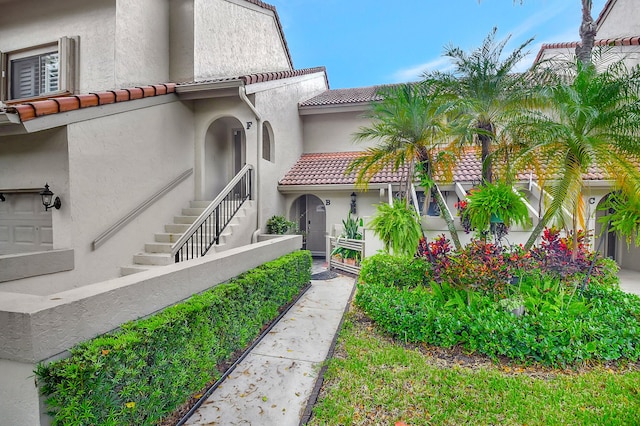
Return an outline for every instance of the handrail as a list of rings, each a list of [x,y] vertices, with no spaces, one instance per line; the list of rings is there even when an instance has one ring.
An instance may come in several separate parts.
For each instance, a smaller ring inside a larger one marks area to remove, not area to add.
[[[417,196],[416,189],[413,183],[412,183],[410,188],[411,198],[418,217],[420,216],[420,205],[419,207]]]
[[[173,245],[171,251],[171,255],[175,258],[177,263],[180,259],[179,254],[185,245],[195,234],[199,233],[200,238],[199,255],[204,255],[211,245],[216,242],[219,236],[242,203],[247,199],[251,197],[251,184],[250,173],[253,167],[247,163],[234,177]],[[246,183],[247,188],[241,188],[243,191],[241,196],[240,203],[237,203],[236,210],[232,212],[225,211],[224,224],[220,225],[220,220],[218,208],[223,201],[228,197],[238,184],[244,181],[248,174],[248,180]],[[206,229],[202,229],[206,222],[210,221],[215,212],[216,220]],[[193,247],[191,253],[192,257],[196,251]],[[211,239],[211,241],[204,241],[205,238]],[[202,248],[203,243],[207,246]]]
[[[132,220],[145,210],[157,200],[165,195],[188,177],[193,173],[193,168],[192,168],[185,171],[162,188],[149,198],[136,207],[101,234],[92,242],[92,250],[95,250],[103,244]]]

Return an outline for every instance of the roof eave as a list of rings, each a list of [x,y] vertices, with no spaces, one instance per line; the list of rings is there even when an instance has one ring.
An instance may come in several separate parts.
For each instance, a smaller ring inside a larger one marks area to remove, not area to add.
[[[2,111],[0,114],[0,135],[4,135],[19,134],[26,132],[25,128],[18,114]]]
[[[244,82],[240,79],[232,79],[230,80],[212,82],[192,83],[185,85],[180,85],[176,86],[176,92],[181,100],[191,100],[213,98],[221,97],[238,96],[238,88],[244,85]]]
[[[357,102],[359,103],[339,104],[323,105],[303,106],[299,106],[299,115],[311,115],[335,113],[352,112],[365,112],[369,110],[371,106],[371,102]]]

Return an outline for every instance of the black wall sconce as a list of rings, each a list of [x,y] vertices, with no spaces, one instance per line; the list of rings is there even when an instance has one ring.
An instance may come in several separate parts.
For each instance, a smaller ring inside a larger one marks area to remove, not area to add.
[[[356,214],[356,198],[357,196],[355,192],[352,192],[351,197],[350,195],[351,199],[350,210],[351,214]]]
[[[61,206],[61,201],[59,197],[55,197],[53,200],[54,193],[49,189],[48,183],[46,183],[44,189],[40,193],[42,199],[42,203],[44,206],[46,211],[54,207],[59,210]]]
[[[2,202],[6,201],[6,199],[3,193],[0,193],[0,201]]]

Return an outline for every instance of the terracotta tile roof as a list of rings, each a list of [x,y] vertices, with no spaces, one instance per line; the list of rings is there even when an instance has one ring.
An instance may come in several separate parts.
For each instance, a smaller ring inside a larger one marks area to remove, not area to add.
[[[280,185],[316,185],[339,184],[355,184],[355,173],[345,174],[345,170],[350,162],[363,153],[361,152],[333,152],[331,153],[323,153],[303,154],[297,162],[286,174],[279,182]],[[402,172],[406,172],[406,168],[401,168],[401,170],[394,172],[389,168],[375,176],[371,183],[393,183],[401,181]]]
[[[37,118],[43,116],[76,110],[91,107],[168,94],[175,92],[175,86],[174,82],[165,84],[142,86],[124,89],[112,90],[92,93],[57,97],[41,100],[14,104],[0,108],[0,112],[18,114],[22,122]]]
[[[378,92],[383,86],[369,86],[371,87],[339,89],[328,90],[299,104],[300,108],[308,107],[312,107],[332,105],[344,105],[351,104],[368,103],[381,100],[382,96]]]
[[[294,70],[289,70],[270,72],[252,74],[240,76],[220,78],[178,83],[178,86],[187,86],[205,83],[213,83],[229,81],[241,81],[246,85],[270,81],[317,73],[323,72],[326,80],[326,68],[322,65],[321,67],[317,67]]]
[[[279,182],[280,185],[310,185],[355,184],[355,172],[345,175],[345,171],[349,163],[364,152],[331,152],[329,153],[322,153],[304,154]],[[479,182],[481,178],[481,165],[479,149],[470,148],[463,152],[453,172],[453,182]],[[397,183],[401,181],[403,174],[406,174],[407,168],[403,167],[394,173],[389,167],[372,179],[370,183]],[[599,167],[595,166],[590,168],[583,176],[584,180],[589,181],[605,180],[606,176]],[[527,181],[531,178],[537,180],[537,175],[528,171],[517,174],[517,180]]]
[[[594,46],[635,46],[640,45],[640,36],[633,36],[631,37],[626,37],[611,39],[605,39],[595,40]],[[536,57],[534,62],[538,62],[541,58],[545,50],[550,49],[557,49],[570,48],[574,49],[581,43],[578,41],[571,42],[546,43],[542,45]]]

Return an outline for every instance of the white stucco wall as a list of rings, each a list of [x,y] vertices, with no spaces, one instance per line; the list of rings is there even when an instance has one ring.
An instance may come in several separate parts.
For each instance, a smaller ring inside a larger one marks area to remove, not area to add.
[[[310,76],[305,76],[293,78],[285,85],[262,91],[255,94],[256,108],[262,113],[262,119],[268,121],[273,131],[274,157],[275,163],[262,159],[262,140],[257,141],[257,133],[248,135],[252,142],[251,150],[254,157],[259,159],[259,180],[261,213],[260,218],[260,226],[264,229],[270,216],[288,213],[288,206],[285,207],[284,199],[277,189],[278,182],[300,157],[304,151],[303,143],[304,137],[302,120],[298,114],[298,103],[327,89],[323,73]]]
[[[597,39],[606,39],[622,37],[636,36],[640,35],[640,9],[636,0],[616,0],[603,21],[597,30]]]
[[[68,191],[68,168],[67,133],[65,128],[59,128],[32,134],[9,136],[3,136],[0,140],[0,188],[7,189],[43,188],[45,183],[49,183],[51,190],[64,199]]]
[[[189,178],[144,212],[111,239],[95,251],[91,251],[90,244],[97,236],[184,171],[193,167],[194,150],[193,145],[193,122],[189,109],[180,102],[166,104],[79,123],[69,126],[70,198],[72,215],[73,245],[76,250],[76,271],[78,282],[95,282],[118,276],[119,267],[131,263],[131,256],[142,249],[144,242],[153,241],[154,232],[163,232],[164,223],[171,223],[174,216],[193,199],[193,179]]]
[[[65,128],[22,137],[33,142],[24,144],[23,160],[15,153],[20,144],[0,142],[0,147],[13,146],[10,157],[0,156],[0,160],[6,163],[8,172],[22,166],[19,173],[7,173],[7,176],[21,176],[26,180],[11,182],[22,187],[32,182],[41,187],[46,180],[62,201],[62,209],[52,210],[53,249],[75,249],[75,270],[51,275],[39,276],[2,284],[2,290],[36,294],[48,294],[119,276],[121,267],[132,263],[132,256],[142,250],[145,242],[153,241],[154,232],[163,232],[165,223],[170,223],[194,197],[193,175],[152,205],[96,250],[92,250],[91,243],[103,232],[186,170],[194,168],[193,121],[189,108],[178,101],[72,124]],[[3,182],[5,168],[0,170]]]
[[[341,113],[318,114],[310,115],[303,115],[304,129],[304,149],[305,153],[341,152],[350,151],[359,151],[364,150],[369,146],[375,144],[375,141],[366,141],[355,143],[353,136],[361,127],[370,125],[370,120],[363,117],[363,112],[345,112]]]
[[[170,12],[170,27],[169,31],[170,55],[169,54],[170,64],[169,74],[171,82],[182,82],[193,81],[194,77],[194,0],[169,0]]]
[[[273,131],[274,153],[275,163],[262,159],[262,142],[260,128],[255,115],[247,105],[237,96],[207,99],[194,101],[196,153],[195,189],[196,197],[200,199],[210,199],[207,181],[213,175],[221,177],[229,174],[231,159],[231,153],[221,148],[217,151],[207,150],[207,138],[212,139],[210,129],[213,123],[229,122],[226,131],[230,132],[235,123],[241,126],[246,144],[245,161],[254,166],[258,185],[259,222],[263,228],[268,218],[275,214],[285,214],[284,198],[277,190],[277,183],[299,158],[303,151],[302,144],[303,135],[302,122],[298,114],[297,106],[298,102],[326,90],[324,75],[320,73],[312,75],[296,77],[247,87],[248,92],[254,92],[248,96],[262,119],[269,122]],[[247,122],[252,122],[251,127],[247,129]],[[217,169],[209,171],[213,166]]]
[[[195,27],[194,25],[194,80],[201,80],[210,78],[234,76],[263,72],[286,70],[290,68],[283,42],[273,13],[267,10],[241,0],[194,0]]]
[[[116,87],[130,87],[138,85],[163,83],[169,81],[169,0],[116,0],[115,57],[115,81]]]
[[[77,91],[84,93],[114,88],[116,83],[114,76],[115,38],[115,0],[70,0],[62,2],[54,2],[46,0],[26,0],[4,3],[0,9],[0,51],[6,52],[56,42],[62,36],[79,36],[79,66]]]

